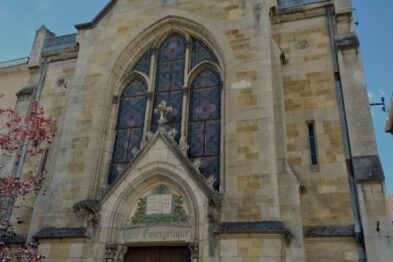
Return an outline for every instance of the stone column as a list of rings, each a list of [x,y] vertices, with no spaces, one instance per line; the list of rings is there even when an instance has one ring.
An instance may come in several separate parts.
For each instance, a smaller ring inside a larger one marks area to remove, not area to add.
[[[106,246],[105,251],[105,261],[108,262],[120,262],[124,261],[124,255],[125,255],[127,251],[127,247],[122,245],[114,244],[110,244]]]
[[[198,262],[199,260],[199,243],[197,242],[193,242],[189,243],[189,247],[188,245],[191,254],[190,259],[191,262]]]

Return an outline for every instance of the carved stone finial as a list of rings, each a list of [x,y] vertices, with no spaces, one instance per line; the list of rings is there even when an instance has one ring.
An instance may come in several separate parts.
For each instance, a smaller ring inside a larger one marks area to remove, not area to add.
[[[197,261],[198,261],[199,255],[199,243],[197,242],[190,242],[188,247],[190,251],[191,255],[191,260],[192,262]]]
[[[140,151],[136,148],[132,148],[131,152],[134,158],[139,152]]]
[[[101,185],[100,190],[100,197],[102,197],[106,192],[109,188],[110,187],[109,185],[105,183],[106,184]]]
[[[216,181],[216,177],[214,175],[210,175],[207,179],[206,181],[209,187],[212,188],[213,188],[213,186]]]
[[[88,215],[88,221],[91,222],[92,225],[95,226],[97,225],[100,218],[100,206],[99,201],[95,200],[84,200],[74,204],[73,208],[73,212],[76,213],[82,210],[83,210],[87,211]]]
[[[173,110],[174,109],[170,106],[167,106],[167,104],[165,100],[162,100],[156,109],[154,109],[154,113],[159,115],[158,123],[160,126],[165,124],[167,123],[167,119],[166,118],[167,114],[172,112]]]
[[[202,164],[202,161],[200,159],[196,159],[193,161],[193,165],[194,169],[197,169],[195,170],[199,171]]]
[[[187,156],[187,153],[190,147],[189,146],[187,142],[186,143],[186,139],[183,135],[180,139],[179,144],[180,149],[183,154],[183,155]]]
[[[173,128],[167,132],[168,135],[173,139],[174,139],[177,133],[177,130],[174,128]]]
[[[141,143],[141,148],[142,148],[153,138],[154,134],[150,131],[148,131],[144,136]]]
[[[216,201],[212,199],[209,199],[208,214],[208,216],[210,223],[220,223],[221,221],[221,201]]]

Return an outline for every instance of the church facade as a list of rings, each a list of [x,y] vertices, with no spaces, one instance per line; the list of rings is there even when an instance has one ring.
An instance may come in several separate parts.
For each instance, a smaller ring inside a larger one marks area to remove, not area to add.
[[[57,36],[44,27],[38,29],[29,58],[0,63],[0,92],[5,94],[5,104],[26,115],[34,99],[57,121],[57,138],[41,156],[29,157],[17,167],[9,165],[9,169],[22,176],[32,171],[48,170],[45,193],[13,212],[10,218],[18,237],[12,243],[36,240],[47,261],[174,261],[206,262],[359,261],[390,261],[393,256],[393,228],[385,196],[384,176],[377,151],[357,38],[352,21],[351,0],[111,0],[91,22],[76,25],[77,34]]]

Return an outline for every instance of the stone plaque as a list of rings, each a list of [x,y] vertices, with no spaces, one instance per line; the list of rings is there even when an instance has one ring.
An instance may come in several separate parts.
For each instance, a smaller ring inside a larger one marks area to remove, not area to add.
[[[123,243],[146,242],[191,242],[191,227],[173,227],[157,226],[155,227],[150,227],[132,228],[124,230],[121,234],[122,241]]]
[[[146,211],[146,215],[167,214],[171,214],[172,212],[172,208],[173,196],[169,194],[164,194],[160,195],[147,196]]]

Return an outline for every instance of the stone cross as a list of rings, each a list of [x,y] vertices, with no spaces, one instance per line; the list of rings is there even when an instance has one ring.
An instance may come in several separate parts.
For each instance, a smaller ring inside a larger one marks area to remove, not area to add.
[[[167,114],[172,112],[173,110],[174,109],[170,106],[167,106],[167,104],[165,100],[162,100],[156,109],[154,109],[154,113],[159,115],[158,123],[160,126],[165,124],[167,123],[167,119],[166,118]]]

